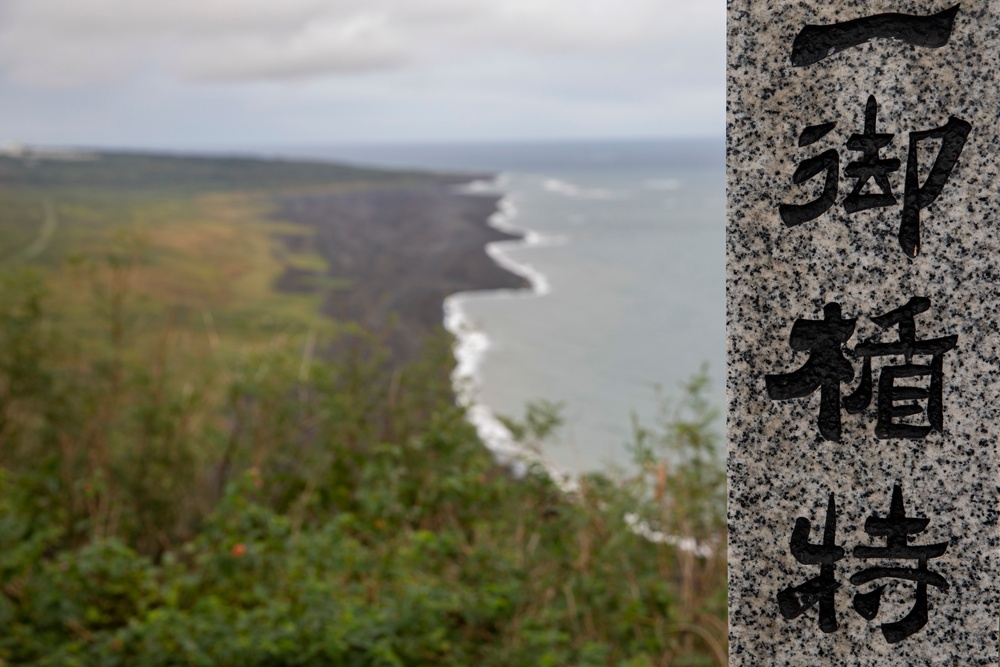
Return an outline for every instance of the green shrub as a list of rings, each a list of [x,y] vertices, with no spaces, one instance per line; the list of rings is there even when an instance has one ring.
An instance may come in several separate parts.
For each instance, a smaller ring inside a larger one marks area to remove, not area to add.
[[[517,480],[493,461],[451,396],[449,341],[444,335],[428,343],[426,359],[404,368],[393,367],[374,336],[343,329],[336,358],[303,359],[311,332],[284,332],[265,349],[179,361],[157,322],[104,327],[109,340],[91,340],[46,309],[44,280],[23,274],[4,277],[0,294],[0,657],[5,665],[476,665],[708,665],[725,663],[724,479],[700,382],[691,387],[687,403],[658,430],[637,430],[638,471],[625,475],[591,474],[569,495],[537,468]],[[535,406],[523,422],[507,420],[528,439],[543,435],[559,423],[552,406]],[[640,537],[622,517],[631,513],[670,539],[659,543]]]

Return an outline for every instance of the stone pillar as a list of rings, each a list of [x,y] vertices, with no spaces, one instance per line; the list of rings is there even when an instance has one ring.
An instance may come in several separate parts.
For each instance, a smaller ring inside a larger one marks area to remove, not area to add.
[[[981,0],[728,0],[728,214],[727,243],[730,655],[732,667],[998,665],[998,437],[1000,433],[1000,144],[998,140],[1000,3]]]

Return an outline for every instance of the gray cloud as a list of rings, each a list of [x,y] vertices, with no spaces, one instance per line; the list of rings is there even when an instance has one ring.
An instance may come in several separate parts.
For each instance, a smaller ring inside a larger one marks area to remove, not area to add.
[[[408,60],[407,51],[402,39],[378,15],[360,15],[343,21],[310,23],[296,32],[277,35],[260,33],[236,35],[209,43],[193,43],[175,63],[176,69],[185,79],[208,81],[226,81],[295,78],[341,73],[360,72],[390,68],[403,64]]]
[[[268,81],[311,78],[411,67],[435,67],[459,60],[487,58],[494,53],[549,54],[612,51],[659,43],[688,43],[702,35],[714,35],[725,20],[723,3],[671,3],[657,0],[8,0],[0,5],[0,68],[13,80],[30,85],[71,85],[121,79],[140,71],[157,70],[182,81]]]

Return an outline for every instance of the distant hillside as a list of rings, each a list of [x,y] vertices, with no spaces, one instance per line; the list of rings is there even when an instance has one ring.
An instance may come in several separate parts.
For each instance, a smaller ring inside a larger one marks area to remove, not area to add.
[[[0,268],[23,263],[57,271],[69,257],[104,255],[125,236],[138,236],[142,250],[130,278],[151,316],[166,310],[191,313],[197,328],[207,317],[238,338],[253,340],[281,325],[314,327],[320,314],[339,322],[356,322],[384,337],[398,362],[416,358],[423,340],[441,325],[443,298],[462,290],[527,287],[526,281],[499,268],[484,252],[487,242],[513,238],[486,225],[497,199],[458,193],[452,186],[481,176],[370,169],[318,162],[120,153],[23,152],[0,157]],[[76,279],[63,275],[66,298],[76,290]]]
[[[461,175],[450,177],[410,171],[390,171],[362,168],[318,162],[256,159],[244,157],[209,157],[128,153],[88,153],[33,152],[29,150],[20,155],[0,156],[0,186],[7,187],[147,189],[192,189],[200,191],[263,189],[325,185],[348,182],[439,182],[444,178],[469,180]]]

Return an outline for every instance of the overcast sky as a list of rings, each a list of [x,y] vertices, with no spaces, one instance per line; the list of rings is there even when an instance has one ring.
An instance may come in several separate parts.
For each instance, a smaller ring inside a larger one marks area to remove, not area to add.
[[[52,145],[171,148],[227,148],[341,143],[721,136],[724,132],[725,3],[721,0],[0,0],[0,142]]]

